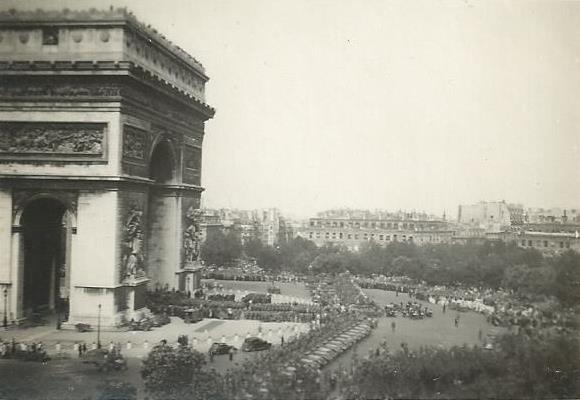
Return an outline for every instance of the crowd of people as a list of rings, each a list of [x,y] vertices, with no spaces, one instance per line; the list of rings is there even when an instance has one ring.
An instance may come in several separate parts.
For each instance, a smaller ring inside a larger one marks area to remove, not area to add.
[[[573,310],[562,309],[556,301],[548,299],[541,302],[534,302],[521,298],[507,290],[476,287],[470,287],[458,284],[452,287],[439,285],[435,286],[413,281],[405,277],[396,277],[376,276],[374,277],[356,277],[355,281],[362,287],[392,291],[398,293],[407,293],[414,298],[438,305],[445,309],[461,312],[472,311],[484,314],[490,323],[496,326],[501,326],[511,329],[536,329],[556,327],[562,329],[574,327],[577,321]]]
[[[49,358],[42,342],[31,342],[33,343],[17,342],[14,338],[10,341],[0,341],[0,358],[7,359],[13,358],[28,361],[36,361],[45,362],[51,359]]]

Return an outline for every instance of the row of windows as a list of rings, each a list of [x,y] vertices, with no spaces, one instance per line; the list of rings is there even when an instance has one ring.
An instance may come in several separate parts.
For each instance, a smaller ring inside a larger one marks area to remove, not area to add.
[[[389,241],[398,241],[399,237],[397,234],[392,235],[376,234],[371,234],[363,233],[365,234],[351,233],[345,234],[342,232],[325,232],[324,238],[328,240],[361,240],[361,239],[366,241],[370,240]],[[321,239],[321,232],[309,232],[309,239]],[[441,242],[440,238],[436,236],[435,237],[430,235],[431,236],[425,237],[425,240],[429,242]],[[413,242],[414,239],[413,236],[401,235],[400,238],[402,241],[406,241]],[[421,237],[420,241],[423,241],[423,238]]]
[[[536,247],[542,247],[546,248],[550,246],[550,244],[548,240],[537,240],[536,243]],[[528,247],[534,247],[534,241],[532,240],[522,240],[521,242],[521,246],[526,246],[526,241]],[[560,241],[558,244],[560,249],[566,248],[570,248],[570,242],[566,242]]]
[[[437,226],[432,225],[414,224],[416,223],[380,222],[381,223],[373,222],[362,222],[364,223],[353,221],[348,222],[340,221],[328,221],[324,222],[320,221],[310,221],[310,227],[318,226],[335,227],[345,228],[343,227],[362,228],[377,228],[396,229],[400,228],[405,229],[414,229],[416,228],[420,230],[427,229],[433,229]]]

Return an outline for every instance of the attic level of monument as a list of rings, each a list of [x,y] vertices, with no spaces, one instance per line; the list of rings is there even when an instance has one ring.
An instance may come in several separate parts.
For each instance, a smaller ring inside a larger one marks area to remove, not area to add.
[[[204,85],[209,79],[200,63],[180,48],[169,41],[153,29],[141,23],[131,14],[124,9],[115,9],[107,11],[78,12],[0,12],[0,60],[4,69],[27,68],[27,63],[31,70],[46,70],[53,69],[63,71],[71,68],[79,72],[95,69],[99,70],[131,63],[157,79],[163,81],[203,103],[205,102]]]

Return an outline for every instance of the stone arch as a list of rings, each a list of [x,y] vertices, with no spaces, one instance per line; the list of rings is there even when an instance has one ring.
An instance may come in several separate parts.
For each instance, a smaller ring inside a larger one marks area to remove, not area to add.
[[[20,201],[13,204],[13,226],[21,226],[22,222],[22,217],[27,206],[39,199],[51,199],[61,203],[64,206],[65,210],[63,218],[66,218],[72,229],[76,229],[77,225],[77,218],[76,201],[64,198],[57,194],[41,192],[33,194]]]
[[[164,136],[160,136],[155,141],[151,147],[148,159],[148,177],[157,184],[174,184],[178,183],[178,155],[172,141]]]

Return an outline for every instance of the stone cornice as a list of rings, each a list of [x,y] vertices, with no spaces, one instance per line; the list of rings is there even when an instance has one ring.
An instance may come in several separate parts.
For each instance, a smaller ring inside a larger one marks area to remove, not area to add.
[[[181,194],[194,192],[199,193],[203,192],[204,188],[200,186],[183,183],[166,185],[158,185],[149,179],[137,177],[119,176],[81,176],[49,175],[14,175],[0,174],[0,187],[19,188],[23,189],[30,188],[36,189],[41,188],[53,190],[71,189],[90,190],[111,190],[126,189],[131,187],[138,190],[147,190],[147,188],[164,192],[168,192]]]
[[[42,61],[0,61],[0,76],[72,76],[113,76],[129,76],[156,90],[160,90],[164,93],[195,109],[208,119],[215,115],[215,109],[186,91],[181,89],[141,66],[129,61],[60,61],[53,62]]]

